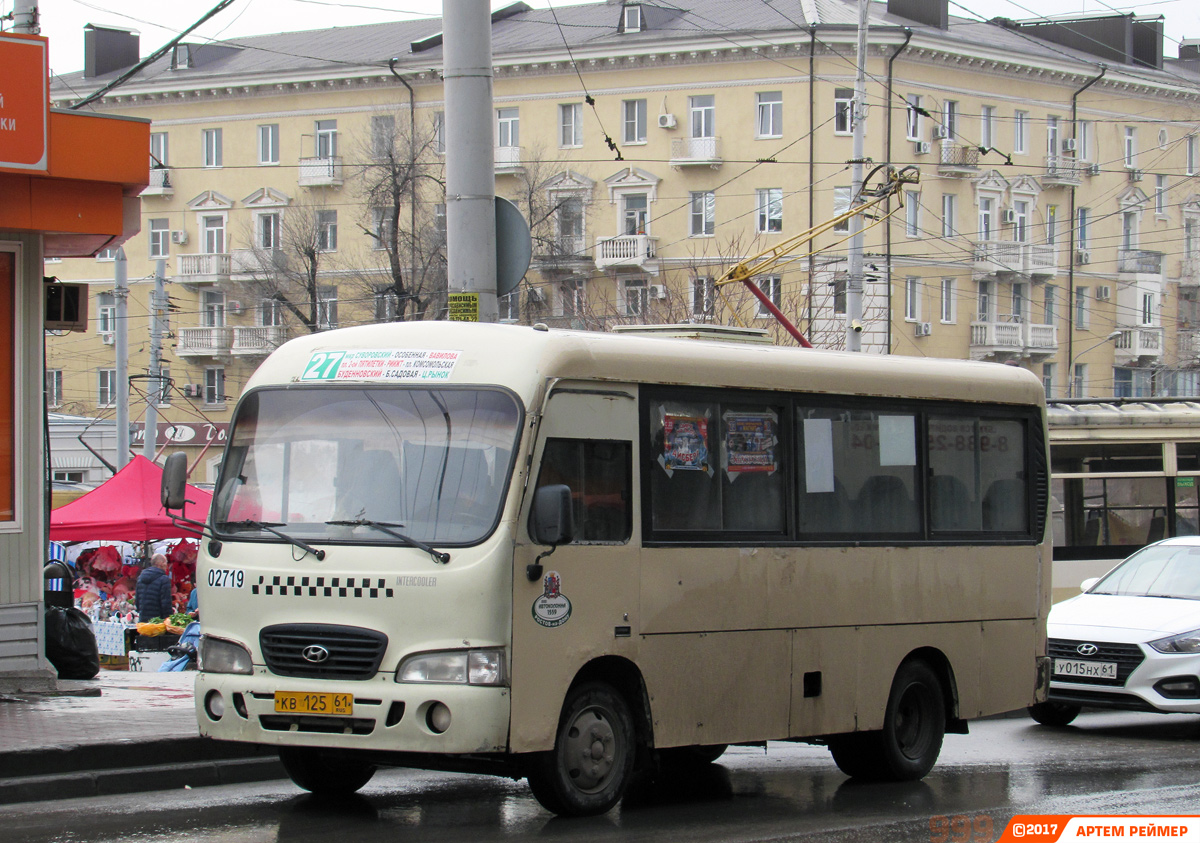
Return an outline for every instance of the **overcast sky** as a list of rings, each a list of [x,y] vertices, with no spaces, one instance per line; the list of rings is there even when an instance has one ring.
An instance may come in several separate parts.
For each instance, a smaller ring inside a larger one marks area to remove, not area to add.
[[[193,23],[218,3],[212,0],[39,0],[42,34],[50,38],[50,65],[55,72],[64,73],[83,69],[83,26],[88,23],[139,30],[143,57]],[[358,0],[338,3],[327,0],[238,0],[191,35],[188,40],[201,40],[202,36],[217,39],[269,33],[354,25],[441,14],[441,0]],[[1001,16],[1020,19],[1048,15],[1118,10],[1146,15],[1164,14],[1167,26],[1164,56],[1176,56],[1178,41],[1183,38],[1200,38],[1200,0],[1163,0],[1159,2],[1105,2],[1101,0],[957,0],[950,0],[950,14],[973,19]],[[0,14],[12,11],[14,0],[0,0]],[[546,0],[526,0],[530,6],[544,8],[552,4]],[[555,6],[572,5],[582,0],[552,0]],[[799,7],[800,0],[772,0],[782,6],[790,2]],[[507,0],[493,0],[493,9],[507,4]]]

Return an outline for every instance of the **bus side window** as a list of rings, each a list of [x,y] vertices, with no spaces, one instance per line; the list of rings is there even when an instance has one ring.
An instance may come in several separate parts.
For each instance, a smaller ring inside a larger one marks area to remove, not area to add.
[[[548,485],[565,484],[571,489],[575,513],[576,531],[575,543],[623,543],[629,540],[632,530],[631,490],[632,486],[632,445],[628,441],[549,439],[546,444],[537,481],[537,488]]]

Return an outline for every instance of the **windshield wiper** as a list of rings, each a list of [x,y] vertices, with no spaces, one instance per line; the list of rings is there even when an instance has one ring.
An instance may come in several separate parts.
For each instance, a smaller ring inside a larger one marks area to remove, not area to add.
[[[324,550],[314,548],[306,543],[273,528],[283,526],[283,522],[266,522],[249,519],[244,519],[239,521],[219,522],[217,526],[222,529],[230,527],[246,527],[264,530],[278,536],[296,547],[314,555],[318,561],[322,561],[326,555]]]
[[[397,539],[406,545],[426,552],[438,563],[447,564],[451,558],[449,553],[439,551],[427,544],[390,528],[405,526],[401,524],[380,522],[362,518],[338,520],[325,521],[328,526],[362,526],[374,528]]]

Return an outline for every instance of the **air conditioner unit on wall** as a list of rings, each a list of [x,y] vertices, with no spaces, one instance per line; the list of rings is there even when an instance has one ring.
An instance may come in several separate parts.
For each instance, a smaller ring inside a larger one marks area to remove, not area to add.
[[[545,291],[540,287],[532,286],[528,288],[528,297],[529,301],[534,302],[541,303],[545,301]]]
[[[1081,249],[1076,251],[1075,261],[1076,265],[1087,265],[1090,261],[1090,251],[1085,249]]]
[[[1128,169],[1128,178],[1130,182],[1140,182],[1143,177],[1143,171],[1138,169]]]
[[[1111,299],[1111,285],[1098,285],[1095,290],[1095,297],[1097,300],[1106,301]]]
[[[185,384],[183,387],[184,396],[190,398],[200,398],[203,394],[203,387],[199,384]]]
[[[949,137],[949,131],[944,125],[935,125],[932,130],[932,136],[933,140],[942,140]]]
[[[177,230],[171,232],[171,242],[178,245],[185,245],[188,241],[188,234],[186,230]]]
[[[241,314],[244,310],[242,302],[235,300],[229,300],[227,303],[227,309],[230,314],[237,315]]]
[[[1016,221],[1016,211],[1013,209],[1004,209],[1002,213],[1002,224],[1014,224]]]
[[[914,325],[914,336],[919,337],[926,337],[931,335],[932,330],[932,326],[930,322],[919,322]]]
[[[663,113],[658,116],[658,127],[666,129],[672,129],[676,127],[676,118],[674,114],[668,113]]]
[[[115,342],[115,334],[112,332],[101,333],[100,335],[102,343],[106,345],[113,345]]]
[[[921,155],[929,154],[931,150],[931,146],[930,142],[924,141],[916,141],[914,144],[914,154]]]
[[[1062,141],[1062,151],[1065,153],[1071,153],[1075,152],[1077,147],[1075,138],[1067,138]]]
[[[665,299],[667,296],[667,291],[665,285],[651,285],[649,288],[649,296],[656,299]]]
[[[1099,163],[1093,163],[1088,165],[1086,171],[1088,176],[1095,176],[1100,175],[1101,171],[1101,167]]]

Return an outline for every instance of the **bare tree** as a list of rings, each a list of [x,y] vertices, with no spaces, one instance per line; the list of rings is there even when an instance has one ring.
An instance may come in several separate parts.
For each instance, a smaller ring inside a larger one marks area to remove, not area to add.
[[[241,269],[248,278],[242,282],[245,288],[262,300],[277,302],[309,332],[322,330],[320,276],[328,255],[337,249],[337,211],[320,205],[296,204],[289,206],[277,216],[277,229],[269,247],[263,245],[263,238],[251,234],[247,239],[252,245],[250,258]]]

